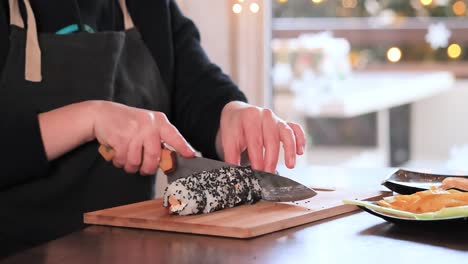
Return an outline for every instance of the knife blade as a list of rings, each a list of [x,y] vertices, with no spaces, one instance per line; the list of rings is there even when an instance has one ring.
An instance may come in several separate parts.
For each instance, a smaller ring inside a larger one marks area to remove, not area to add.
[[[288,202],[302,200],[310,198],[317,194],[314,190],[291,179],[275,174],[262,171],[253,170],[255,179],[257,178],[262,189],[262,197],[264,200],[281,202]],[[237,167],[235,166],[224,162],[201,157],[186,158],[176,153],[175,152],[174,168],[166,172],[169,183],[181,178],[184,178],[198,172],[219,169],[225,167]]]
[[[291,179],[275,174],[262,171],[253,170],[255,179],[257,178],[262,189],[262,198],[268,201],[285,202],[289,202],[307,199],[316,195],[317,193],[312,189]],[[160,167],[167,176],[169,184],[178,179],[187,177],[195,173],[205,171],[209,171],[226,167],[239,167],[234,165],[219,161],[201,157],[186,158],[173,151],[163,147],[161,154]],[[102,146],[99,148],[99,152],[107,161],[111,160],[114,154],[113,149],[107,146]]]

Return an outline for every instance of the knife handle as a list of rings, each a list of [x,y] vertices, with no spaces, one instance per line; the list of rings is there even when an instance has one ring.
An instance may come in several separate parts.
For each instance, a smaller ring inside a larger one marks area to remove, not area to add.
[[[161,169],[166,175],[175,171],[177,166],[177,163],[176,152],[168,149],[166,148],[162,148],[161,151],[161,156],[159,166]]]
[[[159,168],[166,174],[173,172],[176,169],[177,165],[176,152],[163,147],[161,150],[161,155],[160,159]],[[112,147],[104,145],[100,145],[98,149],[98,151],[103,158],[107,161],[111,161],[115,155],[115,151]]]

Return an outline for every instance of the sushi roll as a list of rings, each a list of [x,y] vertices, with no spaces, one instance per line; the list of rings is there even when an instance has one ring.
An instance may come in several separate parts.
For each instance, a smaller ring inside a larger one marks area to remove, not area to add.
[[[172,214],[185,215],[208,213],[226,208],[230,208],[242,204],[252,204],[261,199],[261,188],[259,184],[258,179],[253,176],[253,170],[249,167],[222,167],[224,168],[208,171],[203,171],[189,176],[185,178],[181,178],[169,184],[165,191],[164,196],[163,205],[169,208]]]

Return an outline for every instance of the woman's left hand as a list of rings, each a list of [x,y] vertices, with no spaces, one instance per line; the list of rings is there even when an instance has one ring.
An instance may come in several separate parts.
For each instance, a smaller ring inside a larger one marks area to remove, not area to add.
[[[281,141],[283,145],[286,165],[289,168],[294,168],[296,161],[296,155],[303,155],[306,142],[303,129],[300,125],[282,120],[269,109],[265,109],[238,101],[234,101],[227,104],[223,109],[221,117],[220,128],[218,132],[217,144],[223,151],[225,161],[232,164],[239,165],[240,161],[241,153],[247,150],[252,169],[270,172],[275,172],[278,161]]]

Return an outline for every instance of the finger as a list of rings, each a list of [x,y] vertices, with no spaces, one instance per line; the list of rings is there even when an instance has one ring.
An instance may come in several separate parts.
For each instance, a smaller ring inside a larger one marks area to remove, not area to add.
[[[125,165],[127,158],[128,146],[128,142],[127,142],[122,138],[111,143],[111,145],[114,149],[115,154],[112,160],[115,167],[120,168],[121,168]]]
[[[195,151],[180,133],[172,124],[168,124],[167,123],[166,128],[162,129],[161,137],[163,141],[169,145],[174,148],[174,150],[182,155],[182,156],[187,157],[192,157],[195,155]]]
[[[174,126],[166,119],[159,123],[160,135],[162,140],[169,145],[174,148],[174,150],[180,154],[185,157],[194,157],[196,153],[194,149],[190,145],[180,133],[175,126]]]
[[[304,154],[305,147],[306,143],[305,134],[303,128],[299,125],[295,123],[287,123],[293,130],[295,136],[296,142],[296,150],[298,155],[300,155]]]
[[[264,171],[275,173],[279,155],[280,143],[280,138],[278,130],[276,126],[276,122],[271,111],[267,111],[264,116],[263,127],[262,126],[263,136],[263,143],[265,150],[265,158],[264,160],[265,166]]]
[[[135,137],[130,143],[128,149],[127,162],[124,167],[125,171],[129,173],[136,173],[139,169],[142,163],[143,147],[143,138],[141,137]]]
[[[244,125],[244,131],[245,131],[244,135],[247,145],[247,149],[252,168],[256,170],[264,170],[263,147],[263,141],[262,122],[257,122],[260,118],[256,120],[252,120]]]
[[[280,139],[283,144],[286,165],[288,168],[292,168],[295,166],[296,158],[296,145],[294,133],[291,127],[289,127],[286,123],[282,122],[279,125],[279,127]]]
[[[236,165],[240,165],[241,154],[241,150],[238,143],[236,138],[231,138],[230,140],[226,140],[223,138],[227,138],[227,134],[225,137],[223,134],[222,139],[223,149],[225,161],[226,162],[230,164]]]
[[[158,167],[160,160],[161,145],[161,141],[160,137],[158,133],[154,132],[147,135],[143,140],[143,160],[142,165],[140,168],[140,174],[145,175],[154,175]]]

